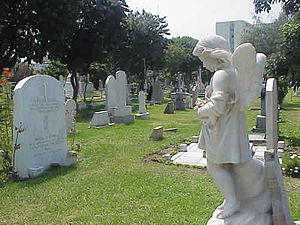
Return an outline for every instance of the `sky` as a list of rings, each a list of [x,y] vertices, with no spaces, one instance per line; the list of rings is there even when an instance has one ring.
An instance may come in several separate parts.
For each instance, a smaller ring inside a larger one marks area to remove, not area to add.
[[[236,20],[243,20],[250,23],[253,23],[254,7],[253,0],[125,0],[131,10],[138,11],[142,11],[143,8],[148,12],[162,17],[166,16],[166,21],[172,37],[185,36],[189,36],[198,39],[204,36],[215,34],[215,26],[216,22]],[[262,18],[264,22],[270,22],[279,15],[280,5],[278,5],[273,8],[269,14],[265,13],[259,14]]]

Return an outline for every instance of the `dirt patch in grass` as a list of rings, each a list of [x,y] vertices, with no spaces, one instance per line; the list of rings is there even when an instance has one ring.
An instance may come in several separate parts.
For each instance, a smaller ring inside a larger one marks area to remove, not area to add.
[[[172,144],[167,147],[157,152],[152,153],[147,156],[144,160],[144,163],[151,164],[157,164],[155,163],[162,164],[176,166],[183,167],[187,168],[190,172],[195,173],[199,173],[199,169],[204,169],[204,167],[200,166],[185,165],[173,163],[171,160],[172,156],[173,156],[179,152],[179,144]],[[185,143],[188,141],[186,140],[183,140],[178,143]],[[162,157],[167,154],[171,154],[168,156]]]
[[[179,145],[177,144],[172,144],[167,147],[159,151],[154,153],[150,153],[147,158],[144,159],[144,163],[148,163],[152,164],[155,163],[159,163],[159,159],[163,158],[163,155],[168,154],[172,155],[171,156],[177,153],[179,148]]]

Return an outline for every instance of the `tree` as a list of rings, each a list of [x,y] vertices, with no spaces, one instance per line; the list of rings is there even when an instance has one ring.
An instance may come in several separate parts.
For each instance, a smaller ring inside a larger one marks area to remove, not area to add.
[[[61,51],[62,55],[52,54],[61,59],[61,62],[68,65],[68,69],[72,72],[71,81],[74,91],[73,98],[76,102],[77,99],[78,91],[79,85],[78,87],[77,73],[82,73],[86,74],[90,72],[90,64],[94,62],[100,62],[107,57],[108,53],[117,47],[120,41],[121,25],[126,15],[127,6],[124,0],[119,1],[115,0],[84,0],[80,12],[76,21],[76,29],[72,35],[67,37],[63,45],[63,51]]]
[[[277,2],[283,2],[286,15],[288,15],[289,20],[278,28],[276,28],[281,36],[280,43],[280,48],[275,48],[272,53],[268,59],[267,64],[267,73],[269,77],[276,77],[278,81],[279,89],[279,102],[281,103],[283,99],[287,92],[288,85],[292,85],[299,81],[300,84],[300,68],[299,64],[300,60],[300,52],[299,54],[300,46],[300,19],[299,13],[300,5],[299,1],[289,0],[254,0],[255,7],[257,13],[264,11],[270,12],[271,8],[271,5]]]
[[[1,0],[0,3],[0,57],[0,67],[11,67],[21,58],[26,58],[28,63],[30,64],[32,60],[38,62],[42,62],[43,57],[49,52],[57,52],[61,50],[60,46],[64,41],[66,36],[72,35],[73,31],[73,26],[78,14],[82,0],[53,0],[49,1],[43,0]]]
[[[242,38],[242,42],[248,42],[253,44],[256,50],[256,51],[264,53],[266,56],[270,56],[273,53],[279,52],[281,48],[282,36],[281,29],[280,31],[281,26],[287,22],[287,17],[285,14],[281,13],[279,17],[272,23],[267,24],[261,23],[256,24],[250,27],[247,31],[243,33]]]
[[[288,14],[292,14],[300,10],[300,2],[297,0],[254,0],[253,2],[254,4],[256,13],[259,13],[265,11],[269,13],[272,7],[271,5],[277,3],[283,3],[283,7],[287,15]]]
[[[169,34],[167,28],[168,24],[165,22],[165,18],[161,18],[158,16],[147,12],[143,10],[142,12],[130,12],[127,17],[124,26],[123,41],[120,47],[117,58],[119,62],[120,67],[131,74],[131,79],[139,82],[143,84],[145,79],[145,73],[146,69],[158,70],[163,68],[164,61],[164,49],[166,45],[166,40],[165,36]],[[143,85],[140,87],[143,89]]]
[[[200,63],[199,59],[195,56],[192,53],[193,50],[197,43],[197,40],[190,37],[177,37],[175,38],[174,38],[169,42],[165,51],[165,68],[169,73],[169,78],[174,82],[176,78],[177,77],[173,76],[179,72],[183,74],[184,74],[185,80],[189,83],[192,79],[192,72],[198,70]]]
[[[284,54],[286,57],[291,75],[290,79],[292,83],[293,84],[298,83],[298,87],[300,84],[300,22],[299,18],[300,16],[298,11],[290,21],[283,26],[281,28],[283,35],[282,50]]]
[[[66,78],[69,72],[69,71],[66,64],[62,64],[60,61],[56,60],[52,60],[50,64],[46,68],[41,71],[42,74],[45,74],[57,78],[55,79],[59,79],[60,74],[61,75]]]

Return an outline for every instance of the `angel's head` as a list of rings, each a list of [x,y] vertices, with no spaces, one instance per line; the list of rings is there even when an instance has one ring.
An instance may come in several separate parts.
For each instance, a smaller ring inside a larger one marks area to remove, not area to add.
[[[193,51],[193,54],[198,57],[203,62],[203,66],[207,68],[209,70],[213,72],[222,68],[223,68],[227,67],[231,65],[231,53],[226,40],[222,37],[217,35],[211,35],[213,36],[208,36],[203,38],[198,42]]]

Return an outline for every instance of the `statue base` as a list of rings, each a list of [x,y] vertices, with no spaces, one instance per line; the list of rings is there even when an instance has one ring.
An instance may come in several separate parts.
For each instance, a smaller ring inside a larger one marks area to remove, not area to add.
[[[272,218],[271,214],[263,213],[257,213],[253,211],[246,212],[239,212],[228,218],[222,219],[217,218],[217,215],[222,212],[220,211],[222,210],[216,209],[213,214],[213,215],[209,220],[207,224],[208,225],[258,225],[272,225]]]

